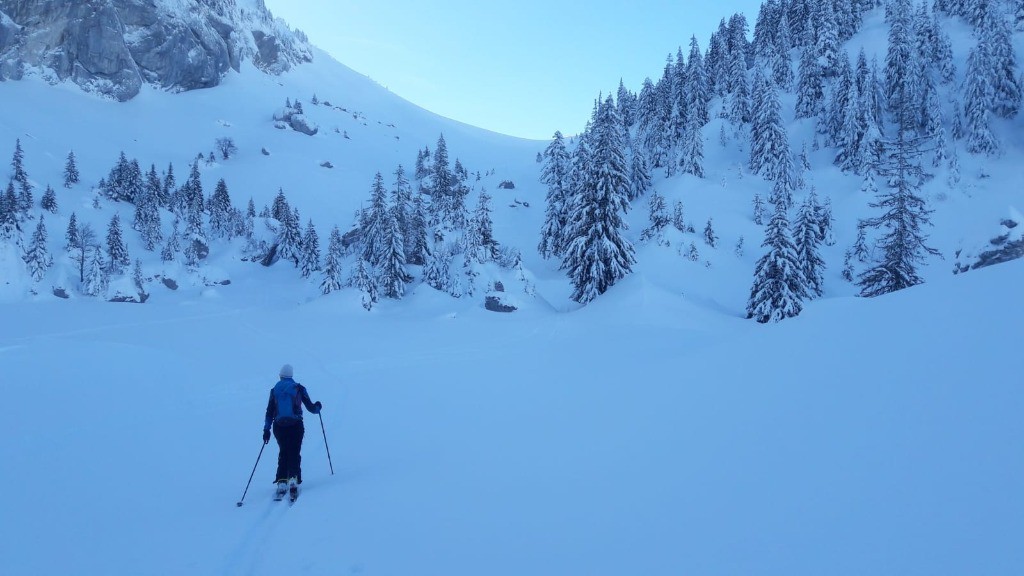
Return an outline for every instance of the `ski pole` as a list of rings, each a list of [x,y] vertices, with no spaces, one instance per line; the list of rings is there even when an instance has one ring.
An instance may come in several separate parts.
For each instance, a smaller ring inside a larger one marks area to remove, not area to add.
[[[236,504],[236,506],[241,507],[243,504],[244,499],[246,495],[257,466],[262,454],[263,450],[267,444],[265,442],[261,447],[259,454],[253,468],[252,472],[248,481],[244,492],[241,499]]]
[[[332,476],[334,474],[333,469],[333,465],[331,461],[330,453],[323,422],[322,416],[319,412],[318,415],[320,418],[321,426],[328,458],[331,472]]]

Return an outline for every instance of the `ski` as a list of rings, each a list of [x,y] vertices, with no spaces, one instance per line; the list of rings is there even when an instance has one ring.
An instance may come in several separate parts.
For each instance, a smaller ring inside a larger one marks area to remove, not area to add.
[[[283,500],[285,495],[288,491],[284,488],[279,486],[280,487],[275,487],[275,491],[274,493],[273,500],[278,502]]]
[[[289,503],[292,504],[297,500],[298,494],[298,489],[296,485],[292,485],[289,490]]]

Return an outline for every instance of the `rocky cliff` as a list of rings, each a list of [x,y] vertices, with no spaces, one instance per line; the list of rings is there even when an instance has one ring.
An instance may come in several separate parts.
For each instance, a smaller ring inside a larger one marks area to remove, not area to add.
[[[0,79],[20,79],[30,70],[37,70],[55,81],[71,80],[85,89],[124,101],[134,97],[145,82],[173,91],[182,91],[215,86],[229,70],[239,70],[242,61],[250,61],[265,73],[278,74],[312,58],[310,48],[303,34],[291,31],[283,21],[274,19],[261,0],[0,0]]]

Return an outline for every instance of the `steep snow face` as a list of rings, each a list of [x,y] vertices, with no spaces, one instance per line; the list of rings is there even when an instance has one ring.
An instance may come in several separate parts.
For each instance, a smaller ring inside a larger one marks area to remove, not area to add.
[[[30,69],[40,69],[46,77],[57,80],[70,80],[87,90],[124,101],[135,97],[146,82],[174,92],[217,86],[229,70],[239,70],[242,61],[250,60],[264,72],[278,74],[313,58],[310,49],[303,36],[292,33],[282,21],[275,21],[261,1],[253,0],[240,4],[232,0],[162,0],[158,2],[135,0],[108,0],[98,5],[91,3],[28,2],[19,0],[0,0],[0,11],[20,28],[4,25],[0,37],[0,77],[19,79]]]

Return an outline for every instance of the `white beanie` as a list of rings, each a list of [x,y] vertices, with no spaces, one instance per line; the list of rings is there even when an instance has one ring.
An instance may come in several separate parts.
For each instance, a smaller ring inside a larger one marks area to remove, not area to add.
[[[284,364],[280,370],[279,376],[282,378],[293,378],[293,367],[289,364]]]

